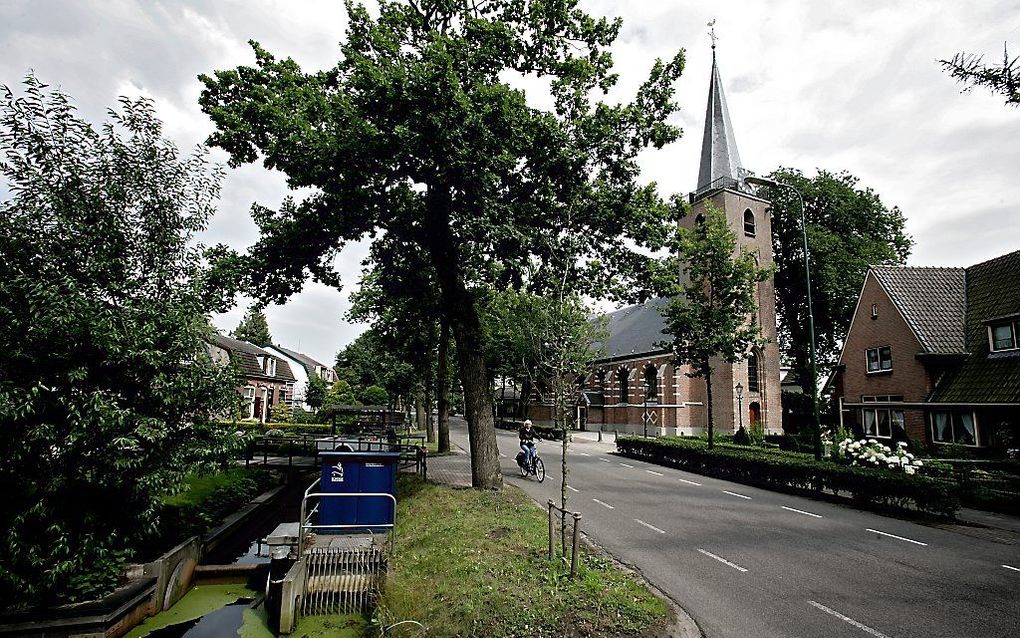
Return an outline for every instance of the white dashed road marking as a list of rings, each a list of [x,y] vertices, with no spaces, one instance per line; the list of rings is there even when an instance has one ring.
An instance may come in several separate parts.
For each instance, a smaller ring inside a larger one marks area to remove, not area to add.
[[[590,456],[590,454],[585,452],[579,452],[578,454],[582,456]]]
[[[1020,572],[1020,568],[1019,568],[1004,564],[1000,565],[1009,570]]]
[[[619,464],[624,467],[631,468],[632,470],[634,466],[624,463],[620,462]]]
[[[608,509],[615,509],[615,507],[598,499],[594,498],[592,500]]]
[[[639,519],[633,519],[633,520],[643,526],[661,534],[665,534],[665,531],[661,529],[647,523]]]
[[[785,506],[780,506],[785,510],[816,518],[824,518],[820,515],[816,514],[794,508],[789,507]]]
[[[723,493],[736,497],[748,500],[752,500],[752,497],[737,493],[725,490],[723,490]]]
[[[877,530],[870,528],[866,528],[866,531],[872,532],[881,535],[897,539],[903,541],[915,544],[922,546],[927,546],[927,543],[922,542],[899,536],[889,533]]]
[[[599,460],[608,463],[612,462],[607,459],[600,457],[599,456]]]
[[[665,476],[661,473],[656,471],[649,470],[645,470],[647,473],[658,476]]]
[[[576,493],[577,493],[580,491],[575,488],[569,485],[565,486],[570,490]]]
[[[683,483],[692,485],[696,486],[700,486],[703,484],[696,482],[681,478],[678,478],[679,481]]]
[[[748,570],[719,556],[708,551],[700,548],[697,551],[726,565],[736,569],[741,572],[747,572]]]
[[[857,621],[814,601],[808,600],[809,604],[822,611],[844,621],[857,628],[876,638],[888,638],[886,635]]]

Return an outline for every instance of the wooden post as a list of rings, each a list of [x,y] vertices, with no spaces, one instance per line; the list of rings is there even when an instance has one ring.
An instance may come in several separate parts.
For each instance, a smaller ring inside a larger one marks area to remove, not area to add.
[[[574,520],[571,562],[570,575],[572,578],[576,576],[577,558],[577,549],[579,537],[579,521],[581,517],[580,513],[575,512],[572,514]]]

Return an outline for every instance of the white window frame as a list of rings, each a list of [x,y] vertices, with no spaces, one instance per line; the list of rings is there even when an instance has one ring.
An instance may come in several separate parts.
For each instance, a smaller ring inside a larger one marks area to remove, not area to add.
[[[250,419],[255,417],[254,412],[256,388],[250,385],[243,388],[243,396],[247,402],[248,412],[248,416],[244,418]]]
[[[1020,349],[1020,325],[1020,321],[1015,320],[1007,322],[998,322],[990,324],[987,328],[988,334],[989,352],[1003,352],[1014,351]],[[1011,331],[1013,346],[1004,348],[996,348],[995,345],[993,332],[995,328],[1007,326]]]
[[[275,358],[269,357],[266,362],[266,370],[267,376],[275,377],[276,373],[277,363]]]
[[[861,424],[865,437],[871,437],[885,439],[891,439],[897,421],[905,433],[905,414],[904,410],[886,406],[871,408],[861,408]],[[904,397],[897,395],[882,395],[878,396],[862,396],[862,403],[875,402],[889,403],[902,401]],[[885,412],[889,430],[888,434],[879,434],[880,412]],[[867,417],[870,413],[874,419],[874,432],[868,432]]]
[[[966,447],[981,447],[980,425],[976,411],[948,410],[934,410],[929,413],[929,420],[931,437],[933,442],[939,445],[958,445]],[[970,444],[956,441],[956,427],[955,418],[964,414],[969,414],[972,420],[974,431],[974,443]],[[954,440],[950,441],[940,441],[936,436],[936,416],[940,414],[947,414],[950,418],[950,430]]]
[[[891,346],[887,345],[867,349],[865,354],[866,374],[879,374],[891,372],[893,369],[893,359],[891,350]],[[871,352],[876,352],[877,359],[879,368],[873,370],[871,369],[869,356]],[[882,368],[882,350],[889,350],[889,355],[888,359],[889,367],[887,368]]]

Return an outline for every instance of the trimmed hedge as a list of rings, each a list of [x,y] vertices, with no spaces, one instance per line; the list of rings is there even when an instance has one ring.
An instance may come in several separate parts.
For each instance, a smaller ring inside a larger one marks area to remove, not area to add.
[[[537,438],[547,440],[562,440],[562,429],[556,428],[552,426],[542,425],[533,423],[533,428]],[[517,431],[522,427],[523,421],[519,420],[502,418],[496,421],[496,427],[501,429]]]
[[[953,483],[917,475],[911,476],[878,469],[855,467],[827,461],[817,461],[802,454],[778,451],[764,451],[723,444],[710,451],[703,440],[671,436],[649,439],[628,436],[617,439],[618,450],[625,455],[713,477],[771,488],[817,493],[827,491],[837,495],[847,495],[856,503],[863,505],[871,504],[953,518],[960,505],[959,491]]]
[[[329,434],[331,430],[331,424],[287,423],[277,423],[271,422],[263,423],[251,421],[241,421],[230,424],[244,431],[263,433],[273,429],[280,430],[286,434],[309,434],[314,435],[325,434]]]

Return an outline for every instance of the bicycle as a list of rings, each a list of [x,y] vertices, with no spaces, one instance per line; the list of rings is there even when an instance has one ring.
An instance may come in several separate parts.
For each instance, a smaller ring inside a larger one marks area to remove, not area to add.
[[[526,466],[524,460],[524,451],[519,452],[516,460],[520,470],[522,478],[526,478],[532,474],[540,483],[544,481],[545,475],[545,471],[544,464],[540,457],[536,447],[530,467]]]

